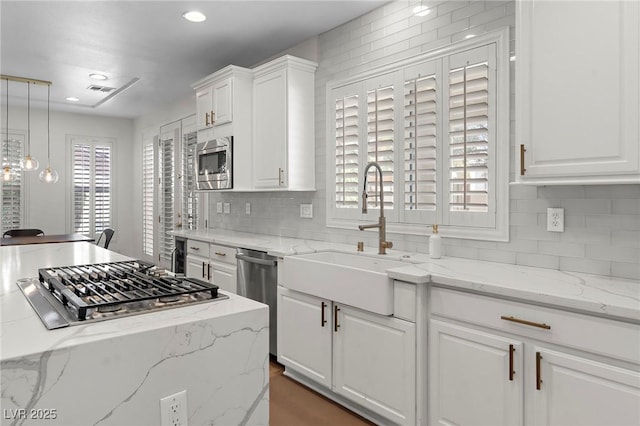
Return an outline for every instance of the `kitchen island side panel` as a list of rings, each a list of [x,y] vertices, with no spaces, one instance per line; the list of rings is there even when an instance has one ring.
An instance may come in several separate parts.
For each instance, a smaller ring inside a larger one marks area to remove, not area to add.
[[[269,412],[268,337],[268,307],[263,307],[209,319],[201,319],[149,331],[127,334],[76,345],[62,345],[34,354],[1,360],[1,425],[160,425],[160,399],[186,389],[188,423],[194,425],[225,425],[232,424],[267,425]],[[77,333],[82,334],[85,327],[77,327]],[[205,303],[201,309],[208,309]]]

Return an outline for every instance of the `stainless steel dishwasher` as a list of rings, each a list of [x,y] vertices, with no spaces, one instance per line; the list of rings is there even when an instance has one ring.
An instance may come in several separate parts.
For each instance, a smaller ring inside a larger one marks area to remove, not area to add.
[[[239,295],[261,302],[269,306],[269,350],[272,355],[277,355],[277,258],[264,252],[242,248],[238,248],[236,253],[237,265],[237,290]]]

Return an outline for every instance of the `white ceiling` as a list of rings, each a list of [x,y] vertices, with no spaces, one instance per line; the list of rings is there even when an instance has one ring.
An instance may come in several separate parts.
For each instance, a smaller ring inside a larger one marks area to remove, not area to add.
[[[338,0],[254,1],[236,0],[180,1],[16,1],[0,0],[0,69],[2,74],[51,81],[51,109],[91,114],[133,118],[153,111],[192,94],[191,84],[205,76],[229,64],[250,67],[313,36],[327,31],[379,7],[388,1],[372,0],[343,1]],[[137,82],[100,105],[95,106],[109,95],[87,90],[92,83],[120,89],[137,78]],[[31,85],[31,107],[46,107],[46,86]],[[27,84],[12,83],[9,87],[10,105],[27,98]],[[202,11],[208,17],[204,23],[191,23],[180,17],[185,10]],[[93,81],[88,76],[92,71],[109,75],[109,80],[102,82]],[[73,104],[64,99],[69,96],[80,97],[80,102]],[[4,80],[1,87],[4,102]]]

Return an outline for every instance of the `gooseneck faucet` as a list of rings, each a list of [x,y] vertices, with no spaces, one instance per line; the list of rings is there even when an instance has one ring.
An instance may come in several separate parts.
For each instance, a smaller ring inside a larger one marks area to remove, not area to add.
[[[386,241],[386,220],[384,216],[384,200],[383,177],[383,173],[381,168],[377,162],[369,162],[364,170],[364,185],[362,195],[362,213],[367,214],[367,172],[372,167],[376,168],[380,177],[380,191],[379,195],[380,201],[380,214],[378,223],[374,224],[360,225],[358,227],[360,231],[370,228],[379,228],[379,250],[378,254],[385,255],[387,248],[392,248],[393,244],[392,242]]]

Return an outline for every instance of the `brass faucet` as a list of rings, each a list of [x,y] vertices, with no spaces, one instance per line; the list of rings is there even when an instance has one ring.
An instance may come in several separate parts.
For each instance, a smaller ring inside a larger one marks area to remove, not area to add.
[[[380,214],[378,223],[374,224],[360,225],[358,227],[360,231],[370,228],[379,228],[379,250],[378,254],[382,255],[386,254],[386,248],[393,248],[393,243],[386,240],[386,220],[384,216],[384,201],[383,178],[383,173],[378,163],[374,162],[369,162],[364,170],[364,186],[362,196],[362,213],[367,214],[367,197],[368,197],[366,189],[367,181],[367,172],[371,167],[375,167],[378,171],[380,178]]]

